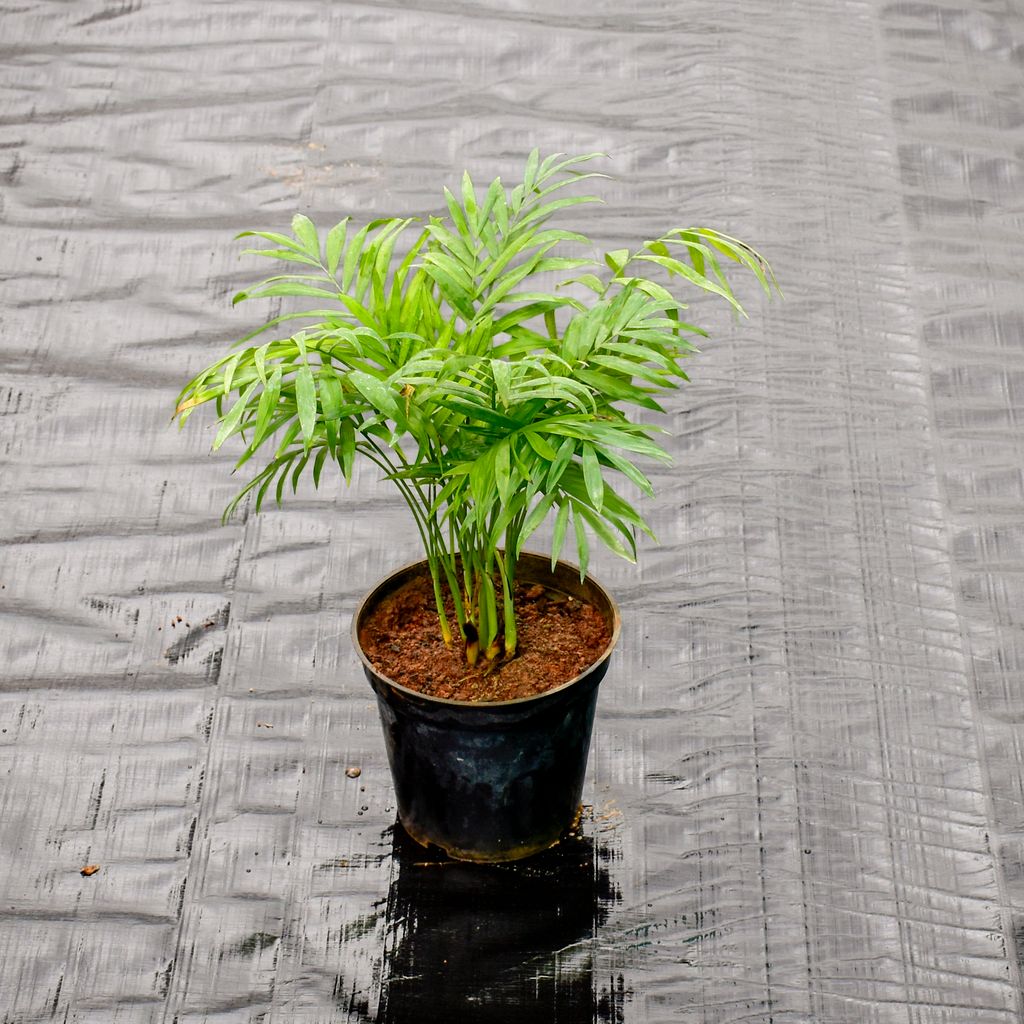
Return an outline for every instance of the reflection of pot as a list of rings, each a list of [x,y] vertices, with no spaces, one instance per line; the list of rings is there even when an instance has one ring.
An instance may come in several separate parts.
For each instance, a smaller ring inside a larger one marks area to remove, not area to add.
[[[387,902],[387,933],[378,1024],[502,1024],[510,1022],[577,1024],[621,1020],[607,991],[598,994],[588,942],[607,918],[611,904],[621,898],[605,865],[608,851],[596,849],[592,837],[575,834],[528,862],[504,865],[458,864],[424,850],[395,828],[393,874]]]
[[[513,701],[477,703],[430,697],[394,683],[377,672],[367,659],[358,640],[362,622],[379,601],[426,568],[423,562],[404,568],[382,580],[361,604],[353,620],[353,639],[368,678],[376,693],[396,792],[400,821],[412,837],[423,845],[434,844],[458,860],[503,861],[519,859],[548,848],[570,826],[578,814],[598,688],[619,633],[620,619],[612,598],[590,577],[581,582],[576,568],[560,561],[552,574],[549,558],[523,553],[517,571],[519,580],[538,583],[587,601],[597,607],[608,623],[611,639],[599,659],[584,672],[560,687],[536,696]]]

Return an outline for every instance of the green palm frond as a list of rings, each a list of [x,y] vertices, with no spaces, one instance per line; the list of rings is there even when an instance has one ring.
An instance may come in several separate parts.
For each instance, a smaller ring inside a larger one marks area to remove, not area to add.
[[[593,248],[586,235],[548,226],[549,219],[570,207],[601,201],[571,188],[601,174],[579,168],[600,155],[545,157],[533,151],[519,183],[508,191],[497,178],[480,192],[466,173],[457,192],[443,191],[448,217],[429,217],[412,239],[413,218],[381,218],[353,231],[347,217],[322,236],[308,217],[295,215],[290,234],[249,230],[238,236],[266,243],[245,253],[287,264],[288,272],[269,276],[235,295],[233,303],[266,298],[315,299],[318,308],[282,312],[240,339],[234,350],[199,373],[179,394],[176,413],[183,424],[200,404],[216,403],[218,424],[214,448],[240,436],[243,447],[236,469],[263,453],[266,462],[227,507],[225,518],[252,494],[257,512],[271,492],[277,501],[309,471],[317,488],[328,461],[349,481],[357,455],[370,461],[396,486],[412,512],[431,569],[443,637],[454,640],[442,606],[445,587],[454,599],[458,632],[476,636],[483,652],[514,654],[517,642],[513,601],[516,562],[526,541],[545,521],[553,520],[552,562],[571,535],[582,574],[586,572],[592,537],[623,558],[636,559],[638,533],[652,533],[637,507],[615,488],[622,481],[646,496],[653,488],[634,460],[669,460],[645,414],[664,411],[657,398],[688,380],[681,364],[707,332],[683,319],[678,286],[710,293],[745,315],[722,267],[730,263],[750,273],[767,294],[779,289],[768,263],[747,244],[708,227],[677,228],[632,250],[607,251],[599,263],[578,253]],[[570,274],[553,291],[533,282],[539,275]],[[562,290],[573,284],[589,290],[593,300],[584,302]],[[275,336],[296,320],[305,326],[286,336]]]

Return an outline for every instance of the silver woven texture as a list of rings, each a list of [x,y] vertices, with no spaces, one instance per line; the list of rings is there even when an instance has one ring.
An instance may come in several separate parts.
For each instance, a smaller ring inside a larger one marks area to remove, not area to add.
[[[1023,1019],[1019,957],[1024,925],[1024,284],[1024,11],[995,0],[782,2],[412,0],[408,2],[25,2],[0,5],[0,1018],[3,1024],[303,1024],[404,1020],[736,1024],[1012,1024]],[[639,567],[598,556],[593,570],[621,601],[624,634],[600,699],[581,838],[535,865],[491,871],[441,867],[401,845],[375,709],[347,637],[352,609],[372,582],[418,553],[407,514],[369,471],[222,527],[218,515],[236,488],[231,450],[210,455],[211,418],[199,413],[181,434],[169,423],[177,390],[263,313],[229,297],[263,270],[231,237],[243,228],[285,229],[296,210],[321,222],[442,209],[441,190],[468,167],[478,180],[513,176],[531,150],[608,153],[604,208],[586,208],[582,226],[608,250],[680,224],[709,224],[750,241],[772,258],[787,298],[771,304],[745,285],[746,322],[697,300],[693,312],[714,328],[667,420],[675,465],[655,474],[657,543],[644,544]]]

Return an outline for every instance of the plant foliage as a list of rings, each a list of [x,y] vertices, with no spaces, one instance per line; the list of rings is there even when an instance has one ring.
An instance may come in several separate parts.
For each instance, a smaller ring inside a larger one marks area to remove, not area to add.
[[[471,661],[516,653],[513,595],[517,559],[529,537],[550,517],[554,522],[551,557],[555,563],[570,532],[582,575],[586,573],[592,537],[626,559],[635,560],[637,532],[651,533],[635,506],[615,488],[622,478],[648,496],[652,486],[634,459],[670,460],[647,414],[664,412],[656,397],[688,379],[679,361],[696,350],[689,339],[706,333],[683,318],[686,306],[671,289],[682,284],[712,293],[744,313],[722,270],[727,261],[750,271],[768,294],[777,285],[766,261],[746,244],[709,228],[677,228],[635,249],[606,252],[602,277],[593,260],[556,254],[560,248],[590,245],[585,235],[547,226],[555,213],[598,199],[570,191],[582,180],[602,176],[577,169],[598,155],[541,158],[535,150],[527,160],[523,180],[508,192],[497,178],[481,193],[465,173],[458,196],[445,189],[448,217],[433,217],[412,237],[413,218],[378,219],[356,230],[344,218],[323,237],[301,213],[293,217],[291,234],[245,231],[265,244],[244,252],[289,265],[234,297],[234,301],[288,296],[312,300],[321,308],[276,315],[184,388],[175,410],[183,424],[197,406],[215,401],[219,423],[214,449],[238,434],[244,445],[238,469],[259,453],[268,458],[227,508],[225,518],[251,493],[258,511],[269,493],[280,499],[309,470],[316,487],[328,462],[350,481],[356,457],[366,457],[394,483],[412,512],[432,575],[442,634],[450,645],[454,631],[444,612],[444,590],[453,596],[457,629]],[[568,275],[553,291],[536,284],[535,278]],[[583,302],[562,289],[572,283]]]

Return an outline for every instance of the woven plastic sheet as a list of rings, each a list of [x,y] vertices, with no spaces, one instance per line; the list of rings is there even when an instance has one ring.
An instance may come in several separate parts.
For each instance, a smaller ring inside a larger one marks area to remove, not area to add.
[[[1024,14],[1005,2],[581,3],[174,3],[25,2],[0,6],[0,1013],[3,1024],[319,1024],[376,1021],[1011,1024],[1022,1017],[1018,936],[1024,933],[1024,436],[1024,243]],[[377,577],[418,554],[412,525],[371,473],[222,528],[218,514],[234,491],[231,452],[209,455],[210,428],[169,426],[176,391],[259,314],[228,299],[260,269],[238,258],[237,230],[285,227],[296,210],[321,221],[441,209],[440,189],[469,167],[478,180],[513,175],[531,150],[608,153],[605,206],[582,221],[606,249],[682,223],[711,224],[754,243],[772,258],[788,297],[770,305],[748,288],[749,323],[696,303],[714,333],[668,419],[676,465],[656,473],[658,498],[646,506],[660,535],[635,568],[603,556],[593,568],[622,604],[624,631],[599,707],[581,835],[531,863],[495,869],[438,864],[398,834],[375,708],[347,639],[352,608]]]

